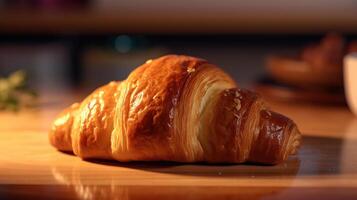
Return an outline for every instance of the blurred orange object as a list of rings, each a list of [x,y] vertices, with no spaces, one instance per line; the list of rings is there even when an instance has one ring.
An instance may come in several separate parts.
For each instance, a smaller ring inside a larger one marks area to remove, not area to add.
[[[357,41],[351,42],[349,46],[346,45],[343,37],[334,33],[329,33],[317,44],[313,44],[309,45],[302,50],[300,56],[292,57],[277,55],[267,57],[266,66],[267,70],[273,79],[284,84],[305,88],[332,88],[341,87],[343,83],[343,76],[342,69],[343,63],[342,61],[345,54],[349,52],[357,51]]]

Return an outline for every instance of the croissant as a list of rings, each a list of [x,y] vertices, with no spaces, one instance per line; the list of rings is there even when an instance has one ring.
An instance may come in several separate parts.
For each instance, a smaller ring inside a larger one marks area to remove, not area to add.
[[[288,118],[267,109],[262,100],[258,95],[247,90],[238,88],[234,80],[219,68],[202,59],[187,56],[175,55],[167,55],[147,62],[133,71],[125,81],[114,81],[97,89],[80,103],[76,103],[63,111],[55,120],[49,133],[49,140],[54,147],[62,151],[72,151],[76,155],[84,159],[92,158],[103,159],[111,159],[123,162],[132,161],[165,161],[188,162],[226,163],[240,163],[247,162],[267,164],[276,164],[286,160],[289,155],[296,153],[301,140],[301,135],[295,123]]]

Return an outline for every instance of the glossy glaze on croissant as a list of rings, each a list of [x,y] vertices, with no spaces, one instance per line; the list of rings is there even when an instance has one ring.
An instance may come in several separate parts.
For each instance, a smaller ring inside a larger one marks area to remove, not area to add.
[[[62,112],[54,122],[49,135],[51,144],[60,150],[69,151],[82,158],[93,158],[114,159],[120,161],[157,161],[161,160],[183,162],[232,163],[252,162],[256,163],[275,164],[283,161],[291,154],[295,153],[300,143],[301,136],[294,122],[286,117],[266,109],[260,97],[256,94],[247,90],[239,89],[234,81],[225,73],[217,67],[204,60],[188,56],[168,55],[147,62],[133,71],[126,80],[119,82],[112,82],[96,90],[82,102],[74,104]]]

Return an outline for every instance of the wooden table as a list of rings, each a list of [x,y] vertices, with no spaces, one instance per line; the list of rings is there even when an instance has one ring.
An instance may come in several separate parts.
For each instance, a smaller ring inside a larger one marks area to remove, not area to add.
[[[311,199],[357,199],[357,118],[352,115],[345,106],[302,105],[270,102],[271,107],[289,116],[295,120],[304,135],[302,147],[297,156],[292,157],[286,162],[277,166],[184,164],[155,162],[147,163],[142,162],[124,163],[94,160],[90,161],[84,161],[74,156],[59,152],[49,145],[47,137],[47,130],[55,114],[74,99],[61,99],[64,95],[57,95],[57,102],[48,102],[36,109],[22,111],[18,113],[0,112],[0,200],[12,197],[35,199],[53,198],[72,199],[157,199],[165,198],[174,199]]]

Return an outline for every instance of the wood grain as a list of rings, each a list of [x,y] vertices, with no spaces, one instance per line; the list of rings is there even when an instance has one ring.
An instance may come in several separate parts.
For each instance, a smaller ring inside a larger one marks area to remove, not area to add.
[[[275,166],[237,165],[208,165],[201,163],[193,165],[165,162],[141,162],[123,163],[101,160],[90,160],[84,161],[70,154],[56,151],[49,143],[47,137],[47,131],[52,120],[57,112],[65,106],[70,101],[62,101],[62,103],[17,113],[5,112],[0,112],[0,197],[10,197],[19,198],[25,196],[30,196],[34,198],[44,198],[54,195],[69,199],[96,199],[101,198],[136,199],[148,198],[152,199],[172,197],[179,199],[186,197],[205,199],[215,199],[219,198],[234,199],[239,197],[251,199],[259,199],[263,197],[281,199],[295,197],[317,198],[322,197],[329,199],[335,199],[343,197],[353,199],[357,194],[357,119],[343,106],[328,106],[289,104],[270,102],[272,108],[294,118],[304,135],[302,147],[297,155],[292,157],[285,163]]]

